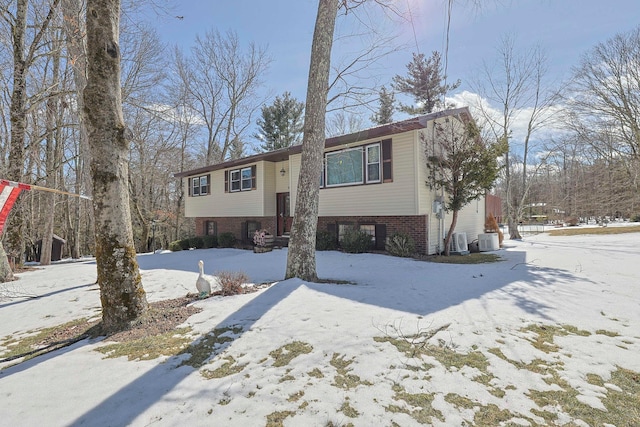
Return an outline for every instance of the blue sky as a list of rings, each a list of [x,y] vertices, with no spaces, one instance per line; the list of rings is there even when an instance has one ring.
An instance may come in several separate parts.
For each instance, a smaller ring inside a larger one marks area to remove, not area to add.
[[[468,84],[483,61],[491,61],[495,56],[495,50],[501,38],[508,34],[516,37],[516,46],[525,49],[538,44],[543,48],[549,58],[549,72],[557,81],[568,77],[571,66],[577,65],[581,55],[597,44],[619,33],[628,31],[640,24],[640,0],[482,0],[483,6],[479,11],[459,1],[454,4],[451,18],[448,75],[451,80],[461,79],[462,84],[458,91],[469,90]],[[265,79],[265,89],[275,96],[289,90],[297,99],[304,100],[311,42],[318,0],[174,0],[174,8],[169,16],[154,18],[163,41],[188,48],[193,44],[196,34],[204,34],[208,29],[235,30],[243,43],[253,42],[266,47],[273,60]],[[404,74],[412,52],[418,50],[428,55],[434,50],[443,51],[446,25],[445,0],[397,0],[397,7],[411,12],[412,22],[400,19],[391,20],[378,13],[369,18],[377,29],[384,27],[398,34],[397,47],[379,66],[371,68],[370,73],[382,84],[389,84],[395,74]],[[349,29],[351,17],[340,16],[338,26],[343,32]],[[333,47],[336,52],[348,49],[347,45],[338,40]],[[184,16],[178,20],[174,15]]]

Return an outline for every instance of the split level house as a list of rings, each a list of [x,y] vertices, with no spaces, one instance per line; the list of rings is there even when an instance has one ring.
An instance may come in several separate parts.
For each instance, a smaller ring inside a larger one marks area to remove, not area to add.
[[[444,250],[443,240],[450,224],[451,214],[440,209],[443,196],[439,191],[431,190],[427,184],[428,171],[425,159],[425,144],[433,144],[435,136],[434,125],[439,120],[472,120],[468,108],[458,108],[429,114],[352,133],[326,139],[322,174],[318,178],[320,182],[318,230],[330,231],[337,241],[347,229],[356,228],[369,233],[376,249],[385,249],[385,239],[396,233],[406,233],[415,240],[417,251],[423,254],[433,254]],[[185,200],[185,216],[195,218],[195,235],[217,235],[224,232],[232,232],[239,241],[251,242],[255,229],[265,229],[286,242],[292,225],[301,163],[302,145],[291,147],[177,173],[188,196]],[[467,205],[460,213],[455,232],[466,233],[466,240],[471,243],[483,230],[487,209],[484,197]]]

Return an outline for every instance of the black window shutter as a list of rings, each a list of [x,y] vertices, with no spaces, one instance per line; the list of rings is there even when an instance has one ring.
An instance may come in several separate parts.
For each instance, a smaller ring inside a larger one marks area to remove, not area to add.
[[[256,165],[252,165],[251,168],[252,186],[252,188],[253,190],[257,189],[256,170]]]
[[[228,192],[229,192],[229,171],[227,170],[225,170],[225,184],[224,182],[225,188],[225,193]]]
[[[206,190],[206,194],[211,194],[211,178],[210,174],[207,174],[206,183],[207,188]]]
[[[192,182],[193,178],[189,178],[187,179],[188,189],[188,196],[192,196]]]
[[[376,224],[375,227],[375,249],[378,250],[385,250],[386,236],[386,225],[384,224]]]
[[[241,225],[241,231],[242,241],[246,241],[249,240],[248,233],[248,221],[244,221]]]
[[[382,141],[382,162],[383,160],[382,169],[382,174],[383,182],[393,182],[392,169],[392,139],[387,139]]]

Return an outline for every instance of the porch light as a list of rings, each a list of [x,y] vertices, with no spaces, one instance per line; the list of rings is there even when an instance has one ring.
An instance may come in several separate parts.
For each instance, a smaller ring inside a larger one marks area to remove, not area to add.
[[[286,171],[283,166],[280,171],[280,174],[283,178],[286,172]]]

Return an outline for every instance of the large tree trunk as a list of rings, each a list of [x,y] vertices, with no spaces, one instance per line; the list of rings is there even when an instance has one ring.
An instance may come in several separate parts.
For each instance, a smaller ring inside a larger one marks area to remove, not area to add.
[[[107,332],[123,329],[145,312],[148,306],[136,258],[129,205],[128,182],[128,144],[122,110],[120,75],[119,23],[120,0],[88,0],[86,17],[88,81],[83,93],[85,122],[88,130],[93,184],[93,203],[95,219],[96,258],[101,296],[103,326]]]
[[[315,251],[318,211],[319,188],[325,140],[325,119],[329,79],[331,51],[338,7],[338,0],[320,0],[313,38],[306,104],[304,131],[302,150],[301,168],[297,190],[295,211],[288,251],[286,278],[298,277],[304,280],[313,281],[317,280]]]
[[[28,64],[25,55],[25,38],[27,23],[28,0],[17,0],[15,22],[12,29],[13,43],[13,85],[11,97],[10,116],[11,129],[10,140],[9,164],[7,174],[8,179],[16,181],[22,181],[25,158],[26,108],[27,101],[26,80]],[[6,232],[5,238],[7,255],[15,260],[16,265],[22,264],[25,251],[25,244],[23,234],[24,223],[21,200],[17,200],[9,217],[5,228]]]

